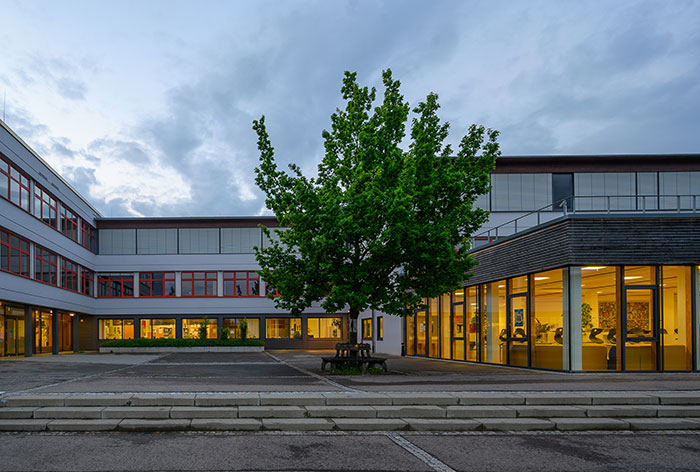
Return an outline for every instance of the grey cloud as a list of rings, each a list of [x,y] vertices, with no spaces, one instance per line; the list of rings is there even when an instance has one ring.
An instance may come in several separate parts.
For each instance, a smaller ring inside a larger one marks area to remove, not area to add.
[[[58,92],[65,98],[73,100],[83,100],[86,98],[87,86],[84,82],[71,77],[58,77],[55,81]]]
[[[142,148],[141,144],[134,141],[128,141],[116,139],[100,138],[91,142],[88,147],[89,155],[90,158],[99,160],[100,158],[94,155],[103,156],[108,156],[112,159],[117,159],[127,161],[137,165],[147,165],[152,163],[152,156]]]
[[[98,184],[95,174],[95,169],[79,166],[72,166],[64,169],[63,175],[75,188],[81,195],[86,196],[90,195],[90,187]]]
[[[59,95],[69,100],[76,100],[74,101],[85,100],[88,88],[86,82],[77,77],[85,69],[82,65],[63,58],[48,58],[36,54],[26,59],[26,64],[15,68],[13,72],[26,87],[36,82],[45,82],[51,85]]]

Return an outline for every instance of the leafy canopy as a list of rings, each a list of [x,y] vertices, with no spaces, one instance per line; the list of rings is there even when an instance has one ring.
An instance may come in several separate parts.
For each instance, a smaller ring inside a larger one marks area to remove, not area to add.
[[[457,154],[446,142],[450,123],[442,123],[437,115],[439,97],[432,93],[413,110],[408,150],[402,149],[410,107],[399,91],[400,82],[388,70],[383,73],[384,95],[381,104],[373,108],[377,90],[357,85],[356,73],[345,72],[341,92],[346,105],[331,115],[331,131],[324,130],[325,152],[316,178],[305,177],[297,165],[289,164],[290,173],[278,170],[264,118],[254,121],[253,128],[257,132],[260,163],[256,170],[256,183],[265,192],[267,208],[274,212],[284,231],[278,230],[269,247],[255,249],[262,278],[280,291],[275,305],[296,314],[319,300],[327,312],[349,311],[352,319],[365,309],[376,309],[388,314],[407,316],[423,305],[423,298],[437,296],[457,288],[467,279],[474,262],[467,253],[470,243],[469,236],[487,220],[487,212],[474,206],[475,199],[489,190],[489,174],[499,153],[498,132],[473,124],[461,140]],[[267,228],[262,228],[268,238],[272,236]]]

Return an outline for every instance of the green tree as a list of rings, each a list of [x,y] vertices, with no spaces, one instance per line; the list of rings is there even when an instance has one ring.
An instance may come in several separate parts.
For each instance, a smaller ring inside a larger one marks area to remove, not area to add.
[[[280,292],[275,305],[297,314],[318,300],[328,313],[348,310],[351,321],[350,340],[354,341],[358,313],[373,308],[388,314],[407,316],[423,305],[425,298],[437,296],[461,286],[474,264],[468,253],[471,234],[487,220],[487,212],[474,206],[474,199],[490,190],[489,174],[499,153],[498,132],[473,124],[461,140],[456,153],[446,142],[450,123],[442,123],[437,115],[438,97],[433,92],[413,110],[408,148],[402,149],[410,107],[399,91],[400,84],[388,69],[383,74],[384,94],[382,103],[373,108],[377,90],[358,85],[355,73],[345,72],[341,92],[346,105],[331,115],[331,131],[323,131],[325,153],[315,178],[305,177],[296,164],[289,164],[290,173],[278,170],[263,117],[253,122],[261,159],[256,171],[256,184],[266,193],[266,204],[287,231],[275,230],[277,239],[263,228],[271,243],[267,248],[256,248],[256,258],[261,267],[260,276]]]

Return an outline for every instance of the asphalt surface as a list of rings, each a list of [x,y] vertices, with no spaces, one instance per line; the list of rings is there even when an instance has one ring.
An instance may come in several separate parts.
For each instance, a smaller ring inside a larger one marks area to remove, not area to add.
[[[351,391],[384,392],[515,391],[596,391],[630,390],[641,391],[668,390],[700,390],[700,373],[569,373],[472,364],[428,359],[390,356],[387,362],[390,370],[389,375],[333,376],[320,372],[321,356],[331,352],[287,350],[258,353],[177,353],[157,355],[100,354],[96,353],[0,359],[0,392],[67,393],[158,392],[324,392]]]
[[[0,433],[0,471],[229,471],[474,471],[612,471],[695,471],[700,469],[700,435],[687,433],[669,434],[618,433],[592,434],[525,433],[519,434],[229,434],[162,433],[140,434],[117,433],[107,434],[90,434]]]

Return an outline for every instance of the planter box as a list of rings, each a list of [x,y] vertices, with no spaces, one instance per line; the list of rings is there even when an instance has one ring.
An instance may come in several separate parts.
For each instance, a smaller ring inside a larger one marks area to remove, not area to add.
[[[148,354],[157,353],[186,352],[211,352],[226,353],[237,352],[241,353],[256,352],[264,352],[264,346],[188,346],[186,347],[100,347],[100,353]]]

